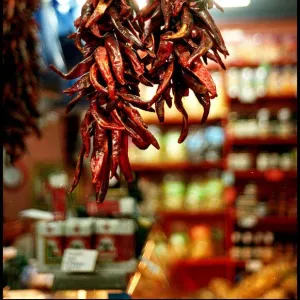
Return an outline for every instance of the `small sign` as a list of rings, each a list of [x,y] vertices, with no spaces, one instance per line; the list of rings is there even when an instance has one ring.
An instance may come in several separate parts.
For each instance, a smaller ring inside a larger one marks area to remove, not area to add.
[[[64,272],[93,272],[95,269],[98,252],[97,250],[79,249],[65,249],[64,253],[61,266],[61,270]]]

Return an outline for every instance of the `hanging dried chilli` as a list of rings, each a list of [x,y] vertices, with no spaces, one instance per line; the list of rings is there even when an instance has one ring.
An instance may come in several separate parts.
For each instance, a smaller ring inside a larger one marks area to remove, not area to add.
[[[81,130],[82,146],[79,155],[73,183],[70,192],[76,187],[80,177],[83,157],[88,157],[92,147],[91,160],[92,181],[95,186],[97,202],[102,202],[107,194],[109,178],[118,176],[116,171],[119,166],[127,182],[132,182],[133,178],[128,155],[128,137],[131,137],[133,143],[140,149],[147,149],[151,144],[159,150],[159,144],[150,131],[136,108],[156,113],[160,122],[164,122],[164,105],[171,107],[173,103],[182,116],[183,122],[178,142],[182,144],[188,133],[188,115],[183,105],[182,99],[189,95],[189,88],[193,91],[204,112],[200,123],[204,123],[208,117],[210,106],[210,100],[217,96],[216,87],[210,74],[205,65],[208,59],[217,62],[225,69],[219,53],[225,57],[229,55],[220,32],[208,11],[213,6],[222,9],[214,0],[153,0],[140,10],[134,0],[87,0],[82,8],[81,15],[74,22],[77,32],[70,36],[85,58],[68,73],[64,74],[54,66],[50,66],[57,74],[66,79],[80,78],[75,84],[64,92],[74,97],[67,107],[67,112],[73,108],[79,99],[85,96],[89,103],[89,108],[82,122]],[[157,92],[151,100],[140,99],[139,84],[150,86],[158,84]]]
[[[34,20],[33,15],[38,6],[39,2],[35,0],[4,0],[3,7],[3,69],[5,73],[3,85],[2,112],[4,130],[3,135],[3,145],[12,162],[20,158],[26,150],[25,137],[32,133],[40,137],[40,131],[37,125],[37,120],[40,115],[36,107],[38,96],[39,85],[38,74],[39,69],[38,64],[38,56],[36,47],[38,42],[37,33],[37,27]]]

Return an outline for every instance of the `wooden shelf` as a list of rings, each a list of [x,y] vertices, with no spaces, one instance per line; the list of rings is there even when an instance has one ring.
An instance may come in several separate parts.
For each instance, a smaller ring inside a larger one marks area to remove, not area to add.
[[[287,102],[293,103],[297,101],[297,96],[295,95],[280,95],[278,96],[272,96],[258,97],[254,102],[248,103],[247,103],[240,101],[241,100],[237,98],[233,98],[227,97],[232,106],[232,104],[237,104],[246,106],[250,106],[259,103],[267,103],[280,102],[289,103]]]
[[[297,136],[283,137],[279,137],[273,136],[275,137],[265,137],[267,138],[259,137],[247,137],[243,138],[237,137],[230,137],[228,140],[229,143],[235,145],[255,146],[258,145],[289,145],[296,146],[297,144]]]
[[[221,161],[213,163],[207,162],[203,162],[195,164],[189,162],[169,163],[164,162],[158,163],[152,164],[154,163],[133,163],[132,166],[132,170],[138,172],[158,172],[179,171],[198,171],[214,169],[223,169],[224,167],[224,161]]]
[[[182,118],[174,118],[170,119],[170,118],[165,119],[164,123],[160,123],[157,118],[152,118],[148,120],[146,118],[145,121],[146,122],[148,126],[149,125],[171,126],[175,126],[176,125],[181,126],[182,124]],[[188,120],[189,125],[199,125],[203,126],[212,125],[224,122],[225,120],[225,118],[220,117],[217,117],[213,118],[208,118],[205,123],[205,124],[200,125],[201,118],[192,118]]]
[[[258,218],[257,222],[250,228],[247,229],[262,230],[270,230],[278,232],[297,232],[297,217],[281,216],[265,216],[267,217]]]
[[[223,256],[219,256],[221,257],[212,257],[197,259],[188,258],[190,259],[184,259],[178,260],[175,264],[176,266],[193,267],[198,267],[208,265],[212,266],[217,265],[228,265],[232,263],[232,261],[229,257]]]
[[[257,225],[263,225],[273,227],[273,226],[288,227],[293,226],[297,227],[297,217],[281,216],[266,216],[266,217],[259,219],[258,223],[260,223]]]
[[[292,65],[297,65],[297,61],[295,60],[282,60],[271,62],[261,62],[233,61],[226,62],[226,59],[222,59],[227,69],[234,68],[257,68],[260,66],[265,65],[276,66],[276,67]],[[213,62],[210,62],[207,66],[208,69],[214,71],[219,70],[223,70],[219,65]]]
[[[295,170],[289,171],[273,170],[261,171],[254,169],[250,169],[252,170],[240,171],[234,171],[235,177],[237,179],[265,179],[271,181],[279,181],[285,179],[296,179],[297,177],[297,171]]]
[[[214,210],[208,211],[210,210],[203,211],[205,210],[193,211],[177,210],[171,211],[173,210],[165,211],[160,211],[156,214],[160,217],[159,218],[171,220],[169,219],[195,219],[193,218],[200,219],[205,219],[210,218],[217,219],[222,219],[226,217],[228,213],[227,210],[222,209],[224,210]]]
[[[235,260],[227,256],[215,256],[213,257],[202,258],[196,259],[198,258],[193,258],[181,259],[174,263],[174,266],[179,267],[177,266],[184,267],[192,267],[211,266],[222,266],[226,265],[231,266],[235,266],[244,267],[245,265],[245,261],[241,260]]]

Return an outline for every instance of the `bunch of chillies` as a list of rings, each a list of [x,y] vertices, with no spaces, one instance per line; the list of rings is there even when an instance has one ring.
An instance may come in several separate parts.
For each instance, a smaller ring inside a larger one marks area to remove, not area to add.
[[[38,1],[32,0],[4,0],[3,7],[3,69],[5,72],[3,79],[3,96],[2,105],[4,132],[3,133],[3,145],[12,163],[20,158],[26,150],[25,137],[33,132],[40,137],[40,131],[37,125],[37,120],[40,115],[36,107],[38,99],[39,83],[39,69],[37,47],[38,40],[37,35],[37,27],[32,14],[38,9]]]
[[[214,1],[206,0],[191,1],[187,0],[154,0],[141,10],[134,0],[87,0],[82,8],[81,15],[74,22],[77,32],[69,36],[85,58],[65,75],[54,66],[49,66],[62,78],[70,80],[80,77],[74,85],[63,92],[73,97],[66,107],[66,114],[84,97],[89,101],[89,106],[81,125],[82,144],[78,158],[74,179],[70,191],[74,190],[80,179],[84,157],[89,158],[92,143],[91,165],[92,181],[95,186],[97,202],[103,202],[107,193],[110,178],[115,177],[119,179],[117,168],[119,167],[127,182],[131,182],[133,177],[128,155],[128,137],[131,137],[133,143],[140,149],[147,149],[151,144],[159,150],[159,144],[150,131],[136,108],[156,113],[160,122],[164,123],[164,109],[165,101],[170,109],[173,103],[182,116],[183,122],[178,142],[182,143],[188,135],[188,115],[183,106],[182,98],[188,96],[190,88],[204,109],[201,124],[206,121],[210,108],[210,100],[217,96],[216,88],[212,78],[205,65],[209,59],[218,63],[225,69],[219,54],[229,55],[220,32],[208,11],[214,5],[221,10],[223,9]],[[158,84],[157,92],[152,99],[147,101],[140,98],[139,84],[150,86]]]

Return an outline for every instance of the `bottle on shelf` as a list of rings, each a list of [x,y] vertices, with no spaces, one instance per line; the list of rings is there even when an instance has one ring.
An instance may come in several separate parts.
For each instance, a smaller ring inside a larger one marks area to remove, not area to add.
[[[274,257],[274,249],[273,245],[274,241],[274,233],[270,231],[268,231],[264,233],[263,242],[264,244],[262,256],[262,260],[266,263],[271,262]]]
[[[206,182],[206,178],[200,175],[196,175],[191,178],[191,179],[187,186],[185,200],[184,208],[189,211],[198,210],[206,210],[208,206],[206,193],[207,195]]]
[[[270,110],[267,108],[261,108],[257,113],[256,120],[257,118],[257,128],[259,136],[264,137],[265,137],[269,136],[271,131],[270,120]]]
[[[169,210],[180,210],[183,208],[185,197],[185,184],[182,175],[178,173],[169,173],[164,176],[162,185],[163,193],[163,208]]]
[[[209,226],[205,225],[196,225],[198,226],[194,226],[190,229],[191,245],[190,250],[190,254],[192,258],[201,258],[213,256],[215,251],[213,243],[212,238],[211,228]]]
[[[292,115],[292,113],[290,109],[286,107],[281,109],[280,109],[277,114],[277,118],[279,123],[278,126],[278,135],[282,137],[290,136],[294,134],[293,129]]]

